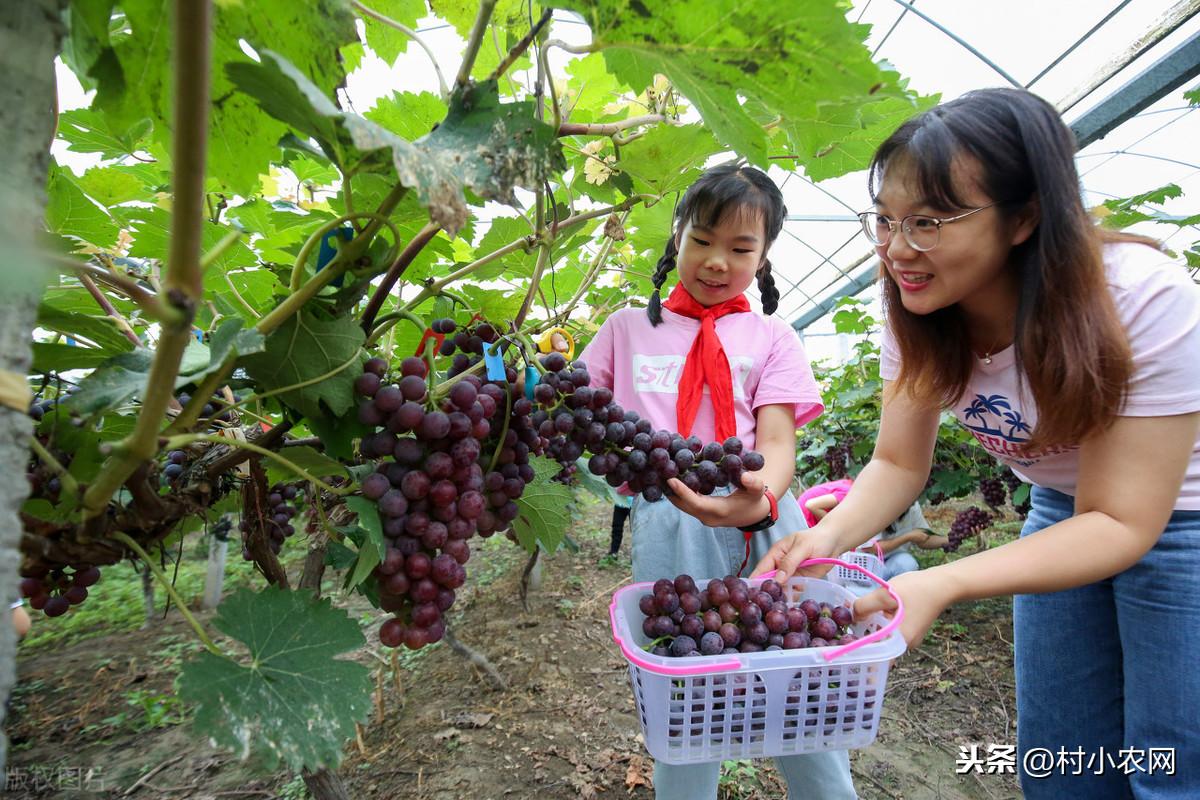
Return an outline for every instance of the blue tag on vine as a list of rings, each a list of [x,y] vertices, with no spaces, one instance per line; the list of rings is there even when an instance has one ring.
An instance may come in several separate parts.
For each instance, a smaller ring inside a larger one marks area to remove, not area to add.
[[[484,361],[488,380],[505,381],[507,376],[504,361],[497,349],[498,342],[483,343],[484,357]]]
[[[330,231],[322,237],[317,258],[316,271],[321,271],[338,254],[334,244],[335,239],[340,239],[346,244],[353,238],[354,230],[352,226],[344,226]],[[342,287],[344,275],[332,280],[331,285],[338,287]]]
[[[525,368],[524,389],[526,398],[533,402],[534,398],[534,390],[536,385],[539,381],[539,375],[538,371],[535,367],[527,365]]]

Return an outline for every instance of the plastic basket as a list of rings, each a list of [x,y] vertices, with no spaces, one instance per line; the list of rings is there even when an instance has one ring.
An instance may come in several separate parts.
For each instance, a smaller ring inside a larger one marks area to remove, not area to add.
[[[844,646],[683,658],[656,657],[641,648],[649,642],[641,630],[639,598],[653,587],[652,583],[637,583],[616,591],[609,609],[613,635],[629,665],[630,680],[647,751],[658,761],[674,765],[866,747],[876,736],[890,661],[905,652],[905,643],[897,628],[903,613],[902,602],[891,622],[878,613],[851,626],[860,639]],[[807,598],[836,605],[848,605],[856,598],[847,588],[827,580],[793,576],[783,587],[787,602],[794,605]],[[832,563],[855,571],[862,568],[834,559],[814,559],[808,563]],[[872,574],[871,579],[886,587],[886,583]]]
[[[834,567],[829,574],[829,579],[844,586],[864,587],[872,585],[871,576],[876,576],[882,574],[883,568],[882,556],[860,551],[849,551],[838,556],[838,560],[858,568],[854,569],[844,566]],[[877,552],[881,552],[877,546]]]

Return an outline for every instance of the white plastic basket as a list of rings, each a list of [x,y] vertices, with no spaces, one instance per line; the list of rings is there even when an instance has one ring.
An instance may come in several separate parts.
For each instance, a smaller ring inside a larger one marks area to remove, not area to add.
[[[860,569],[855,569],[845,566],[834,567],[828,575],[831,580],[844,586],[861,587],[871,586],[873,582],[868,575],[881,575],[883,571],[883,562],[882,557],[867,552],[857,551],[844,552],[837,559]]]
[[[613,636],[629,664],[630,679],[647,750],[656,760],[672,765],[867,747],[876,737],[889,663],[905,651],[905,642],[896,628],[903,614],[902,602],[891,622],[879,614],[852,625],[855,634],[864,637],[848,645],[685,658],[655,656],[642,649],[649,641],[641,630],[639,600],[654,584],[639,582],[616,591],[610,609]],[[783,586],[787,602],[794,605],[807,598],[836,605],[849,605],[856,598],[847,588],[827,580],[793,577]],[[832,559],[813,559],[819,563],[833,563],[856,571],[859,567]],[[876,582],[886,587],[886,583],[872,575]]]

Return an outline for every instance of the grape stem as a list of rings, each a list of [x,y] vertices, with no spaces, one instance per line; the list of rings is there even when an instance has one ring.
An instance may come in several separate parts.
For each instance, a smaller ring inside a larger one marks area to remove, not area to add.
[[[489,20],[495,7],[497,0],[481,0],[475,20],[465,49],[463,58],[455,82],[455,90],[460,91],[466,87],[470,78],[471,71],[481,46],[484,33],[487,29]]]
[[[318,485],[324,490],[340,496],[350,494],[357,490],[358,485],[352,481],[346,487],[335,487],[322,482],[307,471],[276,452],[249,442],[225,438],[220,436],[205,434],[183,434],[168,438],[164,446],[169,449],[180,449],[193,442],[201,441],[241,448],[275,460],[293,472],[305,479]]]
[[[397,247],[401,237],[395,225],[383,215],[373,212],[353,212],[341,216],[323,225],[307,238],[293,265],[289,286],[291,292],[299,291],[308,260],[314,247],[318,246],[327,234],[342,225],[355,219],[366,218],[387,226],[393,235],[393,250]],[[322,269],[329,269],[336,265],[344,265],[343,270],[348,268],[366,249],[369,243],[365,236],[360,236],[338,248],[334,258]]]
[[[505,383],[506,402],[506,406],[504,418],[498,440],[496,449],[490,462],[488,471],[490,472],[495,470],[497,464],[504,445],[504,441],[507,435],[511,416],[512,402],[512,395],[511,388]]]
[[[364,347],[369,346],[378,340],[380,336],[402,319],[410,321],[422,332],[427,328],[426,323],[408,310],[402,309],[379,317],[376,321],[376,325],[365,342]]]
[[[74,495],[78,494],[79,485],[76,480],[61,463],[40,443],[36,437],[31,437],[30,447],[37,457],[45,463],[59,475],[63,489]]]
[[[190,612],[185,602],[165,574],[153,561],[143,548],[136,541],[123,531],[113,531],[110,535],[114,539],[122,543],[131,550],[138,555],[162,585],[164,589],[174,602],[177,608],[194,630],[201,641],[212,654],[225,658],[229,657],[216,646],[199,622]]]
[[[237,409],[242,409],[242,413],[249,413],[243,407],[253,401],[260,401],[266,398],[309,386],[329,379],[360,361],[362,351],[356,351],[348,360],[326,373],[298,383],[247,396],[242,400],[231,404],[227,403],[215,413],[220,414]]]

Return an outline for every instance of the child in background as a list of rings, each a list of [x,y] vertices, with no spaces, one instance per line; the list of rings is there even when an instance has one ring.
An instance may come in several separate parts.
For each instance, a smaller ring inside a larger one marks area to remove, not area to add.
[[[760,471],[743,475],[742,485],[701,497],[673,478],[670,501],[649,502],[639,495],[633,500],[631,530],[634,581],[645,582],[686,573],[699,580],[746,572],[778,536],[806,527],[798,505],[785,493],[792,479],[795,459],[795,429],[823,412],[820,394],[797,334],[785,323],[752,312],[743,293],[756,279],[766,315],[774,312],[778,299],[766,254],[781,230],[786,212],[779,189],[761,170],[729,164],[709,169],[687,190],[676,211],[674,231],[654,274],[655,291],[646,310],[624,309],[610,315],[582,355],[595,386],[609,387],[620,405],[650,420],[654,427],[721,443],[736,435],[746,449],[758,450],[767,462]],[[856,797],[845,751],[777,758],[792,798],[848,799]],[[656,764],[653,782],[658,800],[703,800],[716,797],[720,762],[683,766]],[[665,302],[660,301],[659,289],[678,266],[679,281]],[[778,492],[777,517],[768,491]]]

